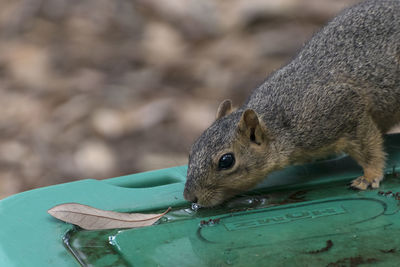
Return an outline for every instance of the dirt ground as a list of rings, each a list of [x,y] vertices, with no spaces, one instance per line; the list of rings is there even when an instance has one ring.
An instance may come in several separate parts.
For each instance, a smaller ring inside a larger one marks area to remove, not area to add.
[[[0,198],[25,190],[85,178],[105,178],[178,165],[186,163],[188,150],[192,142],[213,121],[218,103],[226,98],[232,99],[235,105],[240,105],[252,89],[261,83],[267,75],[287,62],[313,33],[344,7],[357,1],[334,0],[167,0],[2,0],[0,4]]]

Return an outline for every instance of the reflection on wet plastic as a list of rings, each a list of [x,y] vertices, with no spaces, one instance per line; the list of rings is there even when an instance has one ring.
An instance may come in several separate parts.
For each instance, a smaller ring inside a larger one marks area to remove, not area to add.
[[[200,208],[202,207],[200,205],[196,203],[192,203],[191,208],[193,211],[196,211]]]

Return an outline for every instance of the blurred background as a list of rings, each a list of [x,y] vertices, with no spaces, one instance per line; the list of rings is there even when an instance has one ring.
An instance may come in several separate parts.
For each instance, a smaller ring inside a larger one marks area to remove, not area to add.
[[[0,0],[0,199],[23,190],[86,178],[107,178],[143,171],[185,164],[190,145],[213,120],[219,103],[226,98],[231,98],[236,106],[242,104],[251,90],[262,82],[268,74],[288,62],[311,35],[339,11],[358,0],[95,0]]]

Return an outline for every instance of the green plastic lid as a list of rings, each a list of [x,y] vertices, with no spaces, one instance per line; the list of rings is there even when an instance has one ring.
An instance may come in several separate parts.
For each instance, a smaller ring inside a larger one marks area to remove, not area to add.
[[[216,208],[194,210],[182,197],[186,170],[185,166],[99,181],[87,180],[28,191],[0,201],[0,212],[2,229],[0,233],[0,266],[77,266],[81,265],[88,266],[356,266],[362,264],[373,264],[377,266],[397,266],[400,259],[400,242],[397,237],[400,233],[400,179],[396,176],[400,169],[400,135],[386,136],[385,142],[388,155],[385,179],[378,190],[356,191],[350,190],[346,184],[363,172],[350,158],[344,156],[323,160],[300,166],[293,166],[273,174],[263,186],[242,196],[233,199]],[[76,202],[108,210],[136,212],[158,212],[170,206],[174,208],[153,226],[123,230],[85,231],[52,218],[46,211],[53,206],[68,202]]]

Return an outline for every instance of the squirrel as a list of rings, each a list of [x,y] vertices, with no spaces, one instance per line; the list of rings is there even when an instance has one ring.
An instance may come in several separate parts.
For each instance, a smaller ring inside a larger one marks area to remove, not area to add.
[[[384,175],[385,155],[383,148],[383,135],[400,121],[400,0],[366,0],[343,11],[312,37],[303,47],[293,60],[269,76],[262,85],[256,88],[242,106],[234,111],[230,100],[223,101],[218,108],[215,122],[195,141],[190,150],[187,177],[184,192],[184,199],[204,207],[215,206],[236,195],[254,187],[271,172],[293,164],[300,164],[313,159],[344,152],[354,159],[363,169],[363,176],[359,177],[351,182],[351,187],[357,189],[378,188]]]

